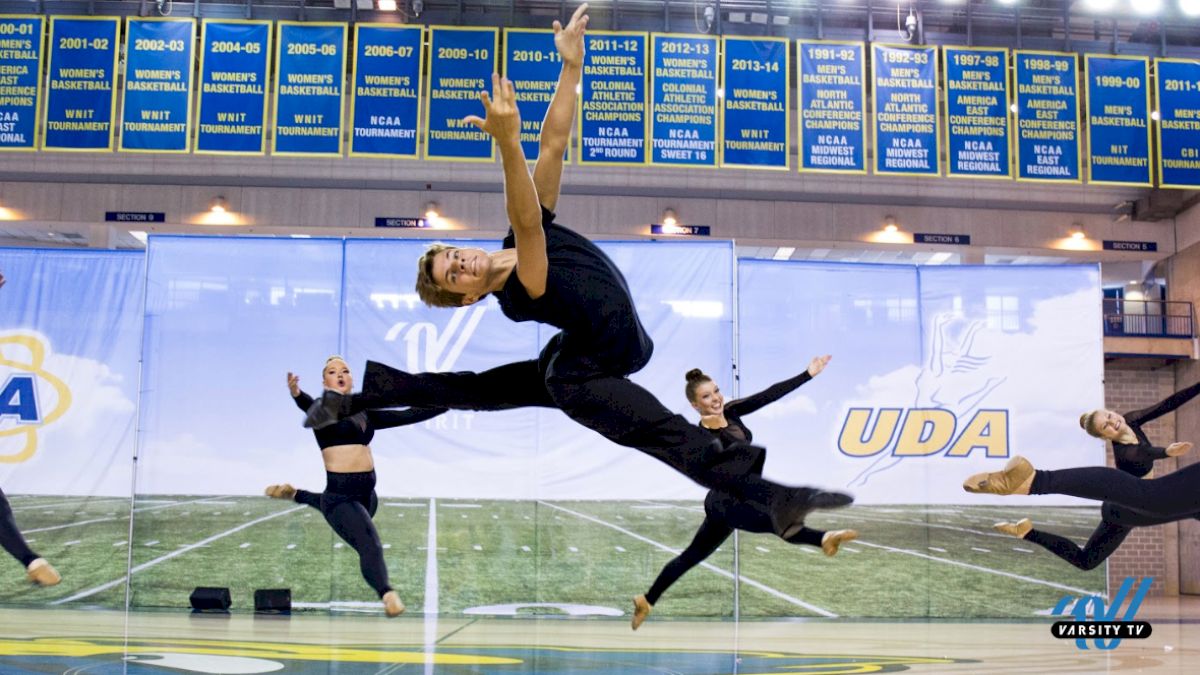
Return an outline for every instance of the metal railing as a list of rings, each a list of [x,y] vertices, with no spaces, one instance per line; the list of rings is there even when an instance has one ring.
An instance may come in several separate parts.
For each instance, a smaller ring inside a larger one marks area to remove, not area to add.
[[[1103,306],[1104,336],[1113,336],[1181,338],[1189,339],[1194,337],[1194,310],[1191,302],[1182,301],[1132,300],[1105,298]]]

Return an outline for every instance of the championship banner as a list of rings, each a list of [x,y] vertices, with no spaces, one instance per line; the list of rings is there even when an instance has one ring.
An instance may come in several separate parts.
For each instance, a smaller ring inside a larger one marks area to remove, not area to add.
[[[1018,180],[1066,182],[1081,182],[1080,126],[1077,90],[1077,56],[1072,54],[1032,51],[1015,51],[1015,63],[1017,122],[1016,157]]]
[[[142,18],[130,17],[127,21],[125,45],[126,61],[119,151],[185,153],[190,149],[191,103],[195,20],[189,19]]]
[[[1152,186],[1151,164],[1149,61],[1147,57],[1085,55],[1085,90],[1087,103],[1088,161],[1088,183],[1140,186]]]
[[[311,156],[338,156],[342,154],[343,102],[347,25],[339,23],[295,22],[279,21],[279,38],[276,51],[275,110],[275,128],[272,153]]]
[[[480,92],[492,90],[491,77],[496,68],[496,56],[498,48],[498,28],[432,27],[430,39],[430,63],[427,87],[425,125],[426,131],[425,158],[453,161],[493,161],[495,151],[491,136],[462,118],[472,115],[483,117],[484,111],[479,99]]]
[[[651,132],[652,146],[650,164],[716,168],[718,38],[713,37],[657,34],[651,34],[651,45],[653,69],[651,75]]]
[[[628,32],[588,31],[582,77],[581,111],[579,124],[580,164],[643,164],[648,162],[647,141],[649,122],[647,118],[646,89],[647,42],[645,32]]]
[[[113,149],[115,94],[114,87],[118,54],[119,18],[52,16],[50,20],[50,39],[47,100],[43,118],[42,148],[49,151],[89,151]]]
[[[31,150],[36,149],[37,115],[41,98],[40,86],[44,43],[44,18],[39,16],[9,15],[0,17],[0,73],[5,74],[0,80],[0,151]]]
[[[271,46],[271,21],[209,20],[203,22],[202,48],[200,58],[200,89],[197,114],[198,122],[196,152],[210,154],[265,154],[267,100],[264,86],[268,81],[268,62]]]
[[[1200,187],[1200,61],[1176,59],[1155,59],[1155,66],[1157,77],[1157,100],[1160,116],[1157,126],[1159,155],[1159,186],[1166,188],[1193,189]]]
[[[788,116],[790,107],[790,41],[786,38],[753,38],[723,37],[722,78],[721,85],[724,97],[721,109],[721,166],[737,168],[787,169],[789,165],[790,127]]]
[[[799,171],[806,172],[866,174],[865,155],[865,61],[863,43],[798,40],[797,44],[800,76],[799,83],[799,112],[800,154]]]
[[[521,120],[521,143],[527,161],[536,161],[540,150],[539,145],[542,124],[554,93],[562,66],[561,57],[554,44],[552,30],[530,29],[505,29],[504,74],[513,84]]]
[[[954,177],[981,178],[1011,178],[1013,174],[1010,149],[1010,105],[1007,49],[960,47],[943,47],[944,60],[945,124],[948,153],[947,175]]]
[[[414,159],[418,157],[419,96],[423,66],[423,27],[417,26],[376,25],[359,23],[355,27],[355,52],[351,106],[352,131],[349,154],[355,156]]]
[[[873,104],[875,122],[873,129],[876,174],[930,176],[940,176],[937,92],[938,86],[938,48],[896,46],[874,43],[872,56],[874,89]]]

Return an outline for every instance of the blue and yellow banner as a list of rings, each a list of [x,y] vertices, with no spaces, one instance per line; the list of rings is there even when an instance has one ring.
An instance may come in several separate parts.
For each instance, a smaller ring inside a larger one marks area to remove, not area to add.
[[[863,43],[805,40],[798,40],[797,44],[799,64],[799,171],[865,174],[865,61]]]
[[[36,149],[37,117],[41,96],[41,68],[44,43],[44,18],[39,16],[9,15],[0,17],[0,44],[5,45],[0,51],[0,151],[31,150]]]
[[[651,34],[652,71],[651,76],[651,164],[716,168],[718,39],[714,37],[685,35],[669,35]]]
[[[1159,154],[1159,186],[1166,188],[1193,189],[1200,188],[1200,61],[1176,59],[1155,59],[1155,66],[1157,77],[1157,99],[1160,117],[1157,126]]]
[[[1012,178],[1008,50],[1003,48],[945,47],[943,49],[944,59],[945,125],[948,154],[947,175],[955,177],[982,178]]]
[[[80,151],[113,150],[115,102],[115,83],[118,52],[119,18],[55,16],[50,19],[50,41],[47,103],[43,116],[42,149],[53,151]]]
[[[1064,53],[1032,51],[1015,51],[1015,66],[1017,121],[1016,156],[1018,180],[1065,182],[1081,182],[1080,124],[1077,85],[1077,55]]]
[[[1088,179],[1089,183],[1139,186],[1152,186],[1151,161],[1149,61],[1147,57],[1131,56],[1105,56],[1085,55],[1088,147]]]
[[[790,127],[788,116],[790,107],[790,75],[789,40],[785,38],[757,38],[723,37],[723,46],[721,87],[723,92],[722,114],[721,165],[726,167],[770,169],[788,169],[789,163]]]
[[[937,46],[915,47],[875,43],[873,47],[874,109],[874,123],[875,174],[933,176],[940,175],[939,157],[940,153],[937,97],[938,83],[938,50]]]
[[[203,26],[197,118],[198,122],[196,152],[211,154],[265,154],[268,63],[271,45],[271,22],[242,20],[204,20]]]
[[[275,123],[272,151],[276,154],[315,156],[342,155],[343,103],[347,25],[339,23],[297,22],[279,21],[278,25],[279,35],[276,52]]]
[[[561,56],[554,44],[553,31],[540,29],[506,29],[505,34],[505,75],[513,84],[521,119],[521,143],[527,160],[535,162],[540,151],[539,146],[541,127],[555,91],[562,66]]]
[[[584,164],[643,164],[648,161],[647,144],[649,121],[646,113],[647,45],[646,33],[591,31],[586,36],[587,43],[582,78],[581,113],[579,123],[580,154],[579,163]]]
[[[423,27],[417,26],[377,25],[358,23],[355,28],[355,53],[351,107],[352,130],[349,155],[414,159],[418,157],[419,99],[423,61]]]
[[[491,77],[496,68],[499,33],[497,28],[436,26],[431,28],[429,77],[426,100],[426,158],[456,161],[493,161],[494,145],[489,135],[462,119],[468,115],[484,116],[484,110],[479,100],[479,92],[492,90]]]
[[[190,149],[191,103],[195,21],[191,19],[142,18],[130,17],[127,21],[125,45],[126,61],[119,151],[185,153]]]

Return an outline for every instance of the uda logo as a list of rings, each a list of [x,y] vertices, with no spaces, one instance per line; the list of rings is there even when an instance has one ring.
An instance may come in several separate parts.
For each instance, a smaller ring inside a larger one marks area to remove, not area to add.
[[[477,306],[456,308],[449,322],[441,330],[433,322],[398,322],[389,329],[384,339],[389,342],[403,341],[406,349],[406,369],[411,372],[445,372],[451,370],[472,336],[483,317],[486,306]]]
[[[17,463],[26,461],[36,453],[38,445],[38,430],[62,417],[71,404],[71,393],[63,381],[43,368],[49,349],[43,337],[30,334],[0,335],[0,463]]]

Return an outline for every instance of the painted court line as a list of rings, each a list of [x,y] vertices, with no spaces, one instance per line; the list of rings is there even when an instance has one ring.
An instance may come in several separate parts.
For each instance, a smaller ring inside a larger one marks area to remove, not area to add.
[[[701,566],[729,579],[737,579],[749,586],[759,589],[773,596],[823,616],[835,618],[837,614],[788,595],[742,575],[736,575],[707,562],[701,562]],[[539,500],[539,504],[562,511],[577,517],[615,530],[659,549],[676,555],[680,553],[680,549],[675,549],[626,529],[591,516]]]
[[[980,566],[940,557],[928,555],[915,551],[871,543],[858,539],[858,544],[891,552],[900,553],[955,566],[1014,579],[1034,584],[1046,586],[1081,595],[1096,595],[1095,592],[1052,582]]]
[[[106,517],[47,527],[24,530],[23,532],[27,534],[39,532],[51,531],[79,526],[118,520],[116,517]],[[219,497],[211,497],[182,502],[175,502],[133,509],[131,513],[139,513],[172,507],[178,505],[197,503],[204,502],[208,499],[215,499]]]
[[[424,614],[437,614],[439,606],[438,590],[439,586],[437,552],[438,548],[437,537],[437,504],[435,498],[430,498],[428,506],[429,512],[428,523],[426,568],[425,581]]]
[[[68,597],[49,603],[53,605],[58,605],[89,597],[98,593],[126,582],[132,575],[149,568],[177,557],[189,551],[206,545],[260,523],[307,508],[301,505],[287,510],[274,513],[248,522],[190,545],[175,550],[167,554],[133,567],[128,574],[120,578],[80,592]]]

